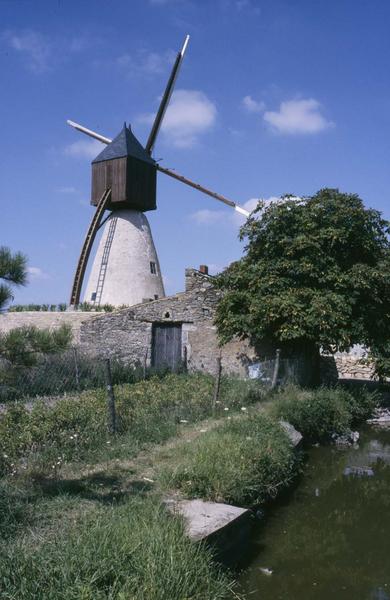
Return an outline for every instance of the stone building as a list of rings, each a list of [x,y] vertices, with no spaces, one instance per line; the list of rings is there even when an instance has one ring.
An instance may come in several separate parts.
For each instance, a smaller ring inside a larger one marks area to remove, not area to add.
[[[233,341],[219,349],[216,328],[213,321],[220,292],[215,287],[206,267],[202,266],[199,270],[188,268],[185,273],[185,291],[171,296],[143,303],[110,313],[100,314],[82,323],[78,335],[78,343],[82,349],[89,353],[120,358],[127,362],[139,363],[143,365],[159,367],[167,365],[174,369],[184,362],[190,371],[200,370],[215,371],[217,358],[220,354],[224,371],[244,375],[247,371],[246,366],[254,357],[254,353],[247,342]]]
[[[109,313],[81,312],[12,312],[0,315],[0,333],[25,325],[34,325],[41,328],[55,328],[67,322],[72,326],[74,344],[91,356],[116,357],[127,362],[156,367],[167,365],[173,369],[184,363],[190,371],[202,370],[215,373],[217,358],[221,354],[223,371],[243,376],[248,374],[247,366],[256,359],[255,350],[245,341],[235,340],[219,348],[214,316],[220,293],[213,284],[213,278],[209,276],[207,267],[201,266],[199,270],[188,267],[185,273],[185,291],[174,295],[139,304]],[[338,379],[370,379],[373,374],[372,366],[363,360],[364,352],[357,347],[348,352],[322,357],[322,370],[325,381],[334,381]]]

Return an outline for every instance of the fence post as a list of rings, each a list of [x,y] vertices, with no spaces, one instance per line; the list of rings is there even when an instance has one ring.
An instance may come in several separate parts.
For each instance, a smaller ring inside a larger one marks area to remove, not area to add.
[[[110,358],[105,359],[106,377],[107,400],[108,416],[108,429],[110,433],[114,434],[117,428],[116,425],[116,415],[115,400],[112,382]]]
[[[146,351],[144,356],[143,371],[143,379],[146,380],[146,379],[147,361],[149,348],[147,346]]]
[[[276,387],[279,373],[280,365],[280,349],[277,349],[276,352],[275,362],[273,376],[272,380],[271,389],[273,389]]]
[[[77,389],[80,390],[80,377],[78,364],[77,355],[77,351],[76,347],[73,347],[72,350],[73,350],[73,354],[75,371],[75,377]]]
[[[215,417],[216,409],[216,404],[219,398],[220,386],[222,368],[221,357],[221,352],[217,358],[216,380],[215,378],[215,381],[213,398],[212,409],[212,416]]]

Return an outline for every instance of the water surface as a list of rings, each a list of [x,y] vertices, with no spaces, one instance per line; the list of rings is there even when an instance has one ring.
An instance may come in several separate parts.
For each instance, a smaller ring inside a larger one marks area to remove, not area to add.
[[[240,582],[249,599],[258,600],[330,600],[390,600],[390,431],[380,431],[368,428],[362,432],[358,446],[345,449],[333,447],[314,447],[310,449],[303,476],[296,488],[282,503],[271,509],[256,529],[254,547],[249,568],[242,574]],[[265,574],[262,569],[272,570],[272,574]]]

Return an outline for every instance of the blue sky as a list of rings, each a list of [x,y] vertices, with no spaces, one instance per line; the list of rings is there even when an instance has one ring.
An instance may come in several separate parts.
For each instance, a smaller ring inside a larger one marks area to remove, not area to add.
[[[151,116],[156,110],[174,58],[187,32],[192,36],[163,130],[156,145],[154,156],[167,166],[250,208],[254,199],[276,197],[284,193],[310,195],[325,185],[361,195],[367,206],[378,208],[390,219],[387,197],[389,188],[390,100],[389,64],[390,48],[390,2],[386,0],[130,0],[0,0],[1,122],[2,151],[0,156],[1,194],[0,244],[25,253],[29,257],[30,284],[15,292],[15,303],[67,301],[78,253],[93,211],[89,205],[91,160],[99,151],[99,144],[66,126],[67,118],[114,138],[126,120],[142,143],[146,141]],[[240,221],[229,208],[161,174],[158,180],[158,210],[148,213],[168,293],[183,289],[184,267],[206,263],[217,271],[242,254],[242,247],[237,238]]]

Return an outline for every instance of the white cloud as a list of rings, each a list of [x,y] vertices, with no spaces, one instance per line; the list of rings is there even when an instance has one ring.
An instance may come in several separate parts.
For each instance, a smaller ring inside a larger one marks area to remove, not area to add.
[[[201,209],[190,215],[191,219],[193,219],[196,223],[209,225],[225,221],[229,219],[227,212],[223,211],[212,210],[206,209]]]
[[[242,103],[242,104],[246,111],[250,112],[251,113],[262,113],[265,109],[265,103],[262,101],[257,101],[253,99],[250,95],[248,95],[243,98]]]
[[[36,73],[40,73],[48,69],[51,50],[49,42],[40,34],[32,30],[26,30],[18,33],[9,31],[4,32],[2,37],[10,47],[24,56],[27,60],[27,65],[30,70]]]
[[[80,140],[70,144],[64,148],[64,154],[76,158],[89,159],[93,159],[102,151],[106,144],[103,144],[97,140]]]
[[[116,64],[120,67],[132,73],[140,74],[153,75],[167,72],[168,68],[172,65],[175,59],[175,52],[168,50],[162,53],[157,53],[143,49],[138,52],[136,56],[126,53],[120,56],[116,60]]]
[[[233,209],[217,210],[202,209],[191,214],[190,218],[200,225],[212,226],[212,225],[225,223],[226,224],[238,227],[245,223],[246,217]],[[266,207],[273,203],[282,201],[281,197],[273,196],[265,199],[256,198],[252,198],[239,206],[251,213],[258,205],[259,201],[263,202]]]
[[[48,279],[49,275],[43,271],[43,270],[38,267],[37,267],[32,266],[27,268],[27,272],[30,276],[31,280],[39,280]]]
[[[315,134],[334,125],[321,114],[321,104],[316,100],[311,98],[307,99],[285,101],[280,104],[279,111],[268,111],[264,113],[264,120],[276,131],[283,134]]]
[[[216,120],[217,110],[215,105],[203,92],[195,90],[177,90],[173,94],[162,124],[161,131],[167,142],[176,147],[185,148],[191,147],[197,143],[199,136],[212,128]],[[155,118],[155,114],[149,114],[139,117],[139,121],[150,124]]]

